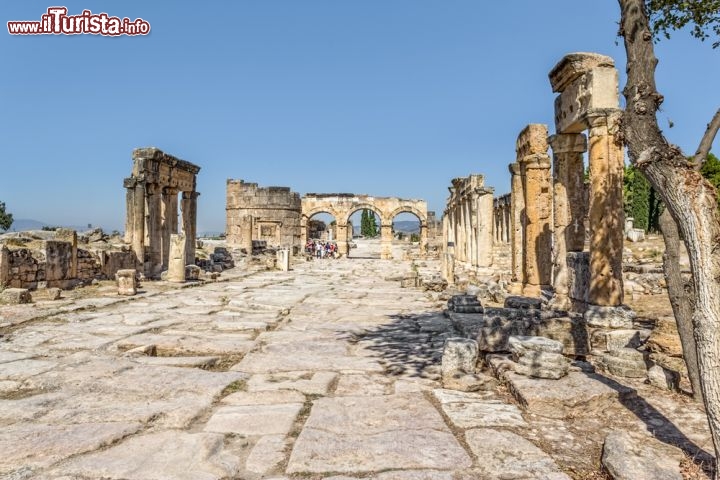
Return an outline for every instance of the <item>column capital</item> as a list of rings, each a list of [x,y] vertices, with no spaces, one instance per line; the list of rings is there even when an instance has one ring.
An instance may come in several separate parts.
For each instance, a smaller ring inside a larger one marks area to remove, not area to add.
[[[200,195],[200,193],[195,191],[187,192],[189,191],[183,191],[182,194],[182,198],[185,199],[189,199],[196,200]]]
[[[510,172],[513,176],[522,174],[522,169],[519,163],[515,162],[508,165],[508,168]]]
[[[494,187],[477,187],[472,191],[475,195],[480,196],[489,195],[487,194],[493,195],[494,193]]]
[[[572,153],[582,153],[587,151],[587,140],[584,134],[580,133],[572,133],[568,134],[556,134],[549,137],[549,141],[553,154]]]
[[[521,161],[522,165],[525,170],[534,169],[550,169],[551,165],[550,157],[546,154],[534,154],[523,157]]]
[[[589,110],[585,117],[589,130],[589,136],[604,135],[603,131],[615,132],[619,126],[619,120],[622,114],[622,110],[618,108],[601,108]]]

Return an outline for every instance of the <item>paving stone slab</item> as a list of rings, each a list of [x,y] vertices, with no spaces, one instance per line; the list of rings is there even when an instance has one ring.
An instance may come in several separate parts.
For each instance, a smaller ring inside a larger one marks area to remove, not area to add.
[[[260,438],[251,451],[246,461],[245,469],[251,472],[261,474],[265,474],[276,468],[285,458],[285,449],[287,445],[287,438],[283,435],[270,435]]]
[[[310,415],[293,449],[288,468],[289,473],[308,472],[316,473],[329,472],[369,472],[387,469],[416,469],[421,468],[436,469],[465,468],[471,464],[470,459],[446,426],[441,416],[421,394],[407,394],[376,397],[345,397],[323,398],[315,401]]]
[[[191,434],[180,431],[166,431],[131,438],[106,450],[77,457],[56,469],[54,473],[83,477],[119,480],[218,480],[236,476],[240,468],[240,460],[223,449],[224,436],[220,434],[206,433]]]
[[[682,480],[683,476],[681,472],[680,464],[684,459],[683,451],[647,435],[632,434],[624,431],[614,431],[607,435],[603,448],[602,464],[614,480]]]
[[[334,372],[285,372],[283,373],[253,375],[247,382],[247,389],[251,392],[273,390],[296,390],[308,395],[326,395],[339,375]]]
[[[535,414],[551,418],[566,418],[569,414],[578,415],[601,415],[604,410],[611,406],[617,405],[618,401],[628,399],[636,395],[636,391],[601,375],[581,372],[571,372],[566,376],[557,380],[553,380],[532,378],[506,371],[503,375],[514,396],[523,407]]]
[[[477,458],[477,478],[491,480],[528,479],[561,480],[571,480],[569,476],[561,472],[551,457],[529,441],[513,432],[485,428],[468,430],[466,436],[467,443]]]
[[[487,398],[491,395],[475,395],[468,393],[461,395],[448,394],[446,390],[434,390],[433,393],[440,403],[444,412],[456,426],[463,429],[485,427],[528,427],[520,411],[517,407],[497,399]]]
[[[334,394],[337,396],[369,396],[386,395],[392,393],[392,381],[385,376],[377,375],[343,374],[339,378]]]
[[[303,403],[292,403],[290,404],[258,405],[235,405],[220,407],[208,421],[204,429],[205,432],[228,433],[247,435],[270,435],[277,434],[288,435],[298,414],[303,407]]]
[[[291,390],[270,390],[266,391],[246,392],[237,392],[222,398],[221,403],[229,405],[264,405],[290,403],[305,403],[305,397],[302,393]]]
[[[119,423],[94,423],[63,425],[35,424],[22,424],[3,426],[0,430],[0,474],[8,474],[23,467],[32,469],[51,465],[70,456],[89,451],[95,450],[136,432],[142,427],[139,423]]]

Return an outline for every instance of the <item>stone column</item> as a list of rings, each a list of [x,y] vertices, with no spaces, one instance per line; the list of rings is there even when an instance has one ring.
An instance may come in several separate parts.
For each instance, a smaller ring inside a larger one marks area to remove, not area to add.
[[[477,265],[481,267],[490,267],[493,263],[493,219],[494,215],[493,200],[494,188],[490,187],[481,187],[475,189],[477,212],[478,230],[477,247]]]
[[[613,133],[617,127],[618,110],[608,112],[588,118],[589,126],[589,156],[590,178],[589,213],[590,235],[590,281],[588,299],[589,304],[601,306],[617,306],[623,303],[623,289],[622,266],[624,217],[623,200],[623,188],[624,158],[622,145],[615,142]]]
[[[381,223],[381,259],[392,259],[392,223]]]
[[[554,223],[553,246],[553,287],[554,291],[553,306],[559,309],[566,309],[570,308],[567,255],[567,251],[583,251],[585,233],[584,228],[585,204],[583,191],[584,179],[583,153],[587,148],[586,137],[582,134],[556,134],[549,138],[553,154],[553,215]]]
[[[128,244],[132,244],[133,235],[133,231],[135,223],[134,219],[135,209],[135,179],[131,177],[124,180],[124,185],[126,189],[126,214],[124,238],[124,242]]]
[[[134,202],[132,218],[133,218],[132,237],[132,248],[136,256],[138,268],[141,272],[145,273],[145,239],[146,233],[145,229],[146,223],[146,182],[138,181],[134,183],[134,189],[133,198]]]
[[[523,294],[529,296],[540,296],[542,288],[549,288],[551,284],[552,260],[552,250],[551,211],[552,207],[550,161],[548,154],[538,153],[523,157],[521,161],[525,172],[525,180],[524,185],[526,220],[524,249],[525,255],[525,268],[526,282],[523,286]]]
[[[253,225],[254,221],[252,216],[246,215],[240,218],[240,236],[241,240],[240,244],[240,248],[245,250],[248,255],[252,255],[253,251],[253,246],[252,242],[253,238],[253,232],[254,230]]]
[[[9,261],[9,250],[5,245],[0,245],[0,289],[1,289],[8,285],[9,281],[10,268]]]
[[[349,235],[350,229],[347,223],[343,225],[336,223],[337,231],[337,241],[338,253],[342,255],[347,256],[349,249]]]
[[[197,199],[200,194],[195,191],[190,192],[182,192],[182,230],[185,236],[186,245],[185,250],[185,259],[186,265],[195,265],[196,240],[197,234]],[[177,219],[177,212],[175,216]],[[177,199],[175,203],[177,204]]]
[[[167,269],[169,264],[168,262],[170,253],[170,235],[178,233],[177,229],[178,205],[177,189],[167,187],[163,189],[162,198],[161,223],[162,248],[163,270]]]
[[[468,262],[473,266],[478,266],[479,233],[478,232],[480,225],[479,213],[477,203],[477,197],[473,192],[467,200],[467,208],[469,221],[469,236],[468,249],[469,257]]]
[[[428,227],[426,223],[421,222],[420,227],[420,254],[423,255],[427,254],[428,238]]]
[[[162,190],[160,186],[156,184],[152,184],[147,186],[147,212],[146,212],[148,232],[148,243],[146,247],[150,263],[146,266],[145,273],[148,277],[159,277],[163,267],[162,258]]]
[[[525,205],[523,186],[522,169],[520,163],[513,163],[508,166],[511,174],[511,251],[512,270],[511,279],[514,284],[514,293],[517,293],[518,287],[525,283],[524,264],[524,237],[525,231],[524,227]]]
[[[503,210],[504,216],[504,243],[510,243],[511,239],[511,209],[512,209],[510,197],[507,197],[506,203]]]
[[[170,234],[169,255],[169,263],[168,267],[167,280],[171,282],[185,282],[186,252],[186,239],[184,234]]]

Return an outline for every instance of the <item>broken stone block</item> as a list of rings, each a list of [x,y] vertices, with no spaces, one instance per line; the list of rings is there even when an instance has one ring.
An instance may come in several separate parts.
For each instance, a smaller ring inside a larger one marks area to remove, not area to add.
[[[682,480],[683,476],[681,472],[680,464],[684,458],[682,451],[676,447],[669,445],[649,436],[632,435],[624,431],[613,431],[606,437],[603,448],[602,465],[614,480]]]
[[[617,306],[606,306],[588,305],[587,309],[584,315],[585,320],[588,326],[603,328],[628,329],[632,329],[633,325],[633,321],[636,317],[636,313],[631,309],[625,305]]]
[[[467,373],[474,373],[476,367],[478,356],[478,345],[476,341],[469,339],[457,337],[453,337],[445,340],[442,358],[442,371],[443,377],[452,374],[458,370]]]
[[[526,310],[535,309],[539,310],[542,306],[542,300],[539,298],[520,296],[509,296],[505,298],[504,307],[509,308],[522,309]]]
[[[563,344],[564,348],[563,352],[565,355],[578,356],[582,356],[586,355],[590,352],[588,337],[588,332],[581,315],[575,315],[572,317],[566,317],[541,319],[539,323],[532,324],[528,332],[529,335],[544,337],[559,341]]]
[[[485,313],[481,303],[475,295],[466,295],[453,295],[448,301],[448,310],[452,312],[461,313]]]
[[[647,372],[647,378],[649,383],[659,388],[673,391],[677,391],[679,388],[680,376],[678,372],[666,369],[659,365],[653,365]]]
[[[630,378],[644,378],[647,374],[647,364],[644,353],[632,348],[624,348],[612,351],[602,356],[600,362],[601,368],[616,376]]]
[[[511,336],[508,341],[511,352],[516,363],[515,372],[528,377],[558,380],[568,374],[571,361],[562,355],[563,346],[561,342],[542,337],[520,336]]]
[[[27,304],[32,302],[32,297],[28,289],[20,288],[9,288],[1,291],[0,294],[0,303],[13,304]]]
[[[47,292],[49,300],[57,300],[61,298],[62,291],[60,288],[54,287],[50,287],[52,288],[47,288]]]
[[[137,290],[136,271],[133,269],[124,269],[120,270],[116,273],[116,277],[118,285],[118,295],[131,296],[136,294]]]
[[[181,283],[185,281],[186,252],[186,235],[182,234],[170,234],[170,247],[167,276],[167,280],[171,282]]]
[[[636,348],[644,344],[647,340],[650,334],[650,330],[621,329],[620,330],[600,331],[595,332],[592,337],[592,347],[597,350],[612,351],[624,348]]]
[[[544,352],[560,354],[563,350],[563,346],[561,342],[544,337],[530,336],[511,336],[508,341],[511,352],[520,356],[527,354],[529,352]]]
[[[186,280],[196,281],[200,279],[201,273],[202,271],[200,267],[195,265],[186,265],[185,270],[185,276]]]

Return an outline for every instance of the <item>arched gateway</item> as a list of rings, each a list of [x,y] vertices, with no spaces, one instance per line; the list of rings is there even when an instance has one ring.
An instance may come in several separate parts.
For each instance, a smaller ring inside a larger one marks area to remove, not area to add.
[[[348,254],[348,242],[353,233],[348,231],[348,225],[351,215],[360,210],[367,209],[373,211],[379,216],[381,223],[381,258],[386,259],[391,258],[392,230],[392,221],[395,216],[405,212],[414,214],[420,220],[420,244],[421,252],[425,254],[428,238],[427,203],[423,200],[410,200],[391,197],[378,197],[343,193],[339,194],[320,194],[310,193],[302,197],[301,233],[303,243],[307,242],[307,230],[309,218],[318,213],[328,213],[334,216],[337,223],[337,241],[339,254]]]

